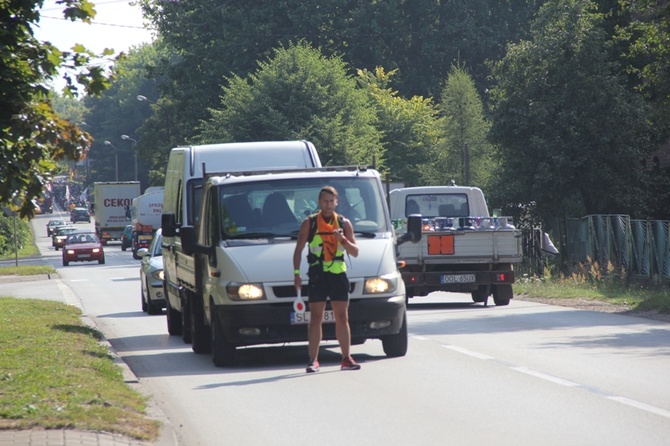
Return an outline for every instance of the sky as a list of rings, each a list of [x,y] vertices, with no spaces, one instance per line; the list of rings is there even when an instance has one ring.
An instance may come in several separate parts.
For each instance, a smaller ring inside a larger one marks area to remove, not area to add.
[[[63,19],[62,8],[57,5],[55,0],[45,0],[39,24],[34,29],[35,37],[41,41],[49,41],[61,50],[68,51],[76,44],[82,44],[87,48],[97,54],[101,54],[105,48],[111,48],[117,53],[125,51],[134,46],[152,41],[152,33],[143,27],[143,21],[140,6],[131,6],[129,0],[93,0],[94,7],[97,13],[91,24],[86,24],[80,21],[74,22]],[[61,82],[57,82],[55,86],[60,87]]]

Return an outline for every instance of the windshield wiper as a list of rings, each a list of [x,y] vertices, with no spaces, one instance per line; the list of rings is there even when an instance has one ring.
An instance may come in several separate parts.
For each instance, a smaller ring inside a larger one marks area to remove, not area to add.
[[[354,234],[358,236],[359,235],[364,238],[374,238],[376,237],[376,233],[368,231],[354,231]]]
[[[249,232],[247,233],[243,233],[231,235],[227,235],[226,239],[259,239],[266,238],[273,239],[275,236],[275,234],[271,232]]]

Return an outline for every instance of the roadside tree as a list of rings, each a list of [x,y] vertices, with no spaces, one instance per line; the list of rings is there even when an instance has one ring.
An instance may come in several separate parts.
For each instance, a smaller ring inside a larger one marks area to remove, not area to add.
[[[577,216],[594,213],[625,213],[635,216],[639,214],[643,172],[641,167],[643,156],[649,149],[648,130],[643,100],[626,88],[621,66],[609,59],[609,43],[601,27],[602,17],[591,3],[578,0],[560,0],[544,4],[532,25],[532,39],[509,45],[506,57],[494,65],[493,112],[492,140],[500,146],[498,156],[502,165],[497,177],[494,200],[506,204],[511,212],[518,214],[520,209],[546,224],[553,224],[558,217]]]
[[[384,162],[380,132],[375,128],[376,120],[375,110],[368,97],[366,91],[357,87],[356,80],[348,75],[345,63],[339,57],[327,58],[308,44],[302,43],[276,49],[274,57],[258,64],[260,68],[245,78],[234,76],[222,90],[219,108],[210,109],[211,117],[200,126],[199,142],[253,141],[297,139],[311,140],[315,145],[324,165],[369,164],[374,157],[379,162]]]

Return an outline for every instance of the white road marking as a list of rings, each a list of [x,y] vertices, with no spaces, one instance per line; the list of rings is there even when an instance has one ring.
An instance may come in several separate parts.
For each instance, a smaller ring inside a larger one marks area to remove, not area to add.
[[[495,359],[494,357],[490,356],[480,353],[463,348],[452,345],[441,345],[445,348],[461,353],[465,354],[469,356],[484,360],[491,360]]]
[[[608,396],[607,398],[614,401],[636,408],[668,418],[670,418],[670,411],[665,410],[657,407],[640,402],[628,398],[617,396]]]
[[[513,370],[533,376],[551,382],[565,386],[572,387],[580,387],[581,385],[577,383],[567,380],[550,375],[524,367],[509,367]]]

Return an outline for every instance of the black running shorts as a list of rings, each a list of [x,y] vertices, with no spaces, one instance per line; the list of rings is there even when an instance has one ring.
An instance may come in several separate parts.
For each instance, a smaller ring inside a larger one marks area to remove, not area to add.
[[[325,302],[329,297],[331,301],[347,301],[349,298],[349,282],[346,273],[335,274],[327,272],[323,272],[315,274],[310,274],[308,288],[309,298],[309,302]]]

